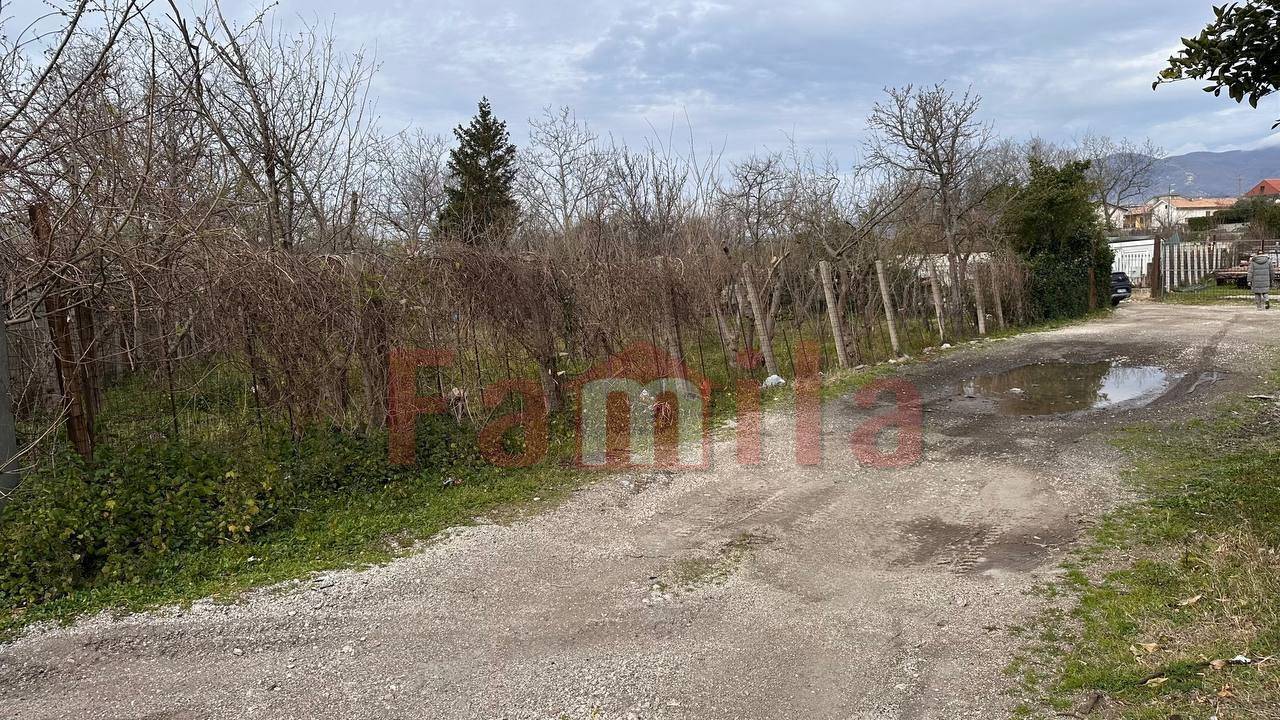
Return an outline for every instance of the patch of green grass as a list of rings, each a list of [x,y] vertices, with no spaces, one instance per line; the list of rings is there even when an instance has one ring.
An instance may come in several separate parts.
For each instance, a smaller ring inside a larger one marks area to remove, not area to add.
[[[1240,288],[1233,285],[1227,286],[1221,286],[1214,284],[1207,284],[1190,287],[1173,289],[1163,294],[1159,301],[1172,304],[1211,304],[1230,303],[1251,304],[1255,301],[1249,288]]]
[[[1280,718],[1280,662],[1270,658],[1280,656],[1280,451],[1280,407],[1249,401],[1223,405],[1212,420],[1190,420],[1172,428],[1136,427],[1117,442],[1133,460],[1126,477],[1144,491],[1147,499],[1110,515],[1093,533],[1092,540],[1057,586],[1067,593],[1069,613],[1047,613],[1041,620],[1038,640],[1028,644],[1021,662],[1042,668],[1045,678],[1024,679],[1022,691],[1050,716],[1099,692],[1106,700],[1111,718]],[[1254,662],[1230,664],[1238,655]]]
[[[123,614],[211,597],[229,601],[247,590],[328,570],[380,564],[450,527],[468,524],[480,515],[496,519],[545,507],[596,476],[577,472],[567,461],[573,450],[572,425],[567,416],[552,417],[551,453],[544,462],[532,468],[505,470],[474,462],[473,439],[464,428],[432,436],[434,441],[420,445],[420,470],[390,471],[357,433],[348,428],[331,429],[359,447],[339,468],[325,452],[312,455],[295,443],[292,462],[323,484],[303,489],[287,520],[267,518],[204,546],[142,556],[121,575],[80,579],[70,591],[40,602],[16,602],[0,609],[0,639],[10,638],[35,622],[70,622],[81,616],[106,610]],[[206,444],[246,461],[259,456],[240,451],[267,445],[280,429],[269,416],[261,421],[244,371],[231,364],[206,368],[184,367],[171,399],[165,384],[145,375],[131,376],[108,389],[101,418],[102,440],[111,447],[172,443]],[[691,368],[703,367],[716,385],[711,413],[714,424],[733,416],[735,372],[718,343],[704,342],[685,354]],[[824,397],[847,393],[892,372],[895,366],[881,365],[859,370],[830,372],[825,379]],[[689,566],[682,575],[695,579],[730,571],[754,541],[745,537],[728,545],[709,567]],[[799,341],[830,342],[818,336],[821,326],[812,323],[775,340],[776,354],[791,370]],[[791,387],[766,393],[764,404],[790,401]],[[926,325],[913,334],[921,344],[930,340]],[[829,345],[823,352],[829,362],[835,357]],[[178,424],[178,438],[171,437],[172,423]],[[878,347],[879,339],[872,339],[866,348]]]
[[[472,470],[456,485],[445,487],[437,473],[425,473],[373,491],[334,494],[309,507],[290,527],[251,537],[243,541],[168,555],[129,581],[105,582],[80,589],[56,600],[0,613],[0,639],[9,637],[34,622],[48,621],[66,623],[82,615],[108,610],[123,614],[170,604],[185,604],[208,596],[229,601],[246,590],[331,569],[370,566],[388,561],[418,541],[425,540],[450,527],[468,525],[479,515],[500,516],[529,509],[536,496],[536,507],[550,507],[584,479],[563,466],[547,464],[532,468],[512,470]]]
[[[673,564],[670,572],[673,586],[682,589],[690,589],[700,586],[713,583],[726,577],[730,570],[724,557],[718,556],[696,556],[677,560]]]

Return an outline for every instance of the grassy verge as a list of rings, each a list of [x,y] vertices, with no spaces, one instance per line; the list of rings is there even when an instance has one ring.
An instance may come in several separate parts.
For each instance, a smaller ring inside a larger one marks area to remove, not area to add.
[[[1019,709],[1019,717],[1095,716],[1139,720],[1280,718],[1280,406],[1275,402],[1244,400],[1222,407],[1212,420],[1187,422],[1174,428],[1137,428],[1118,441],[1134,460],[1127,474],[1147,498],[1110,516],[1095,532],[1092,543],[1070,564],[1064,581],[1043,591],[1057,601],[1038,626],[1027,631],[1028,652],[1010,667],[1034,700]]]
[[[563,467],[545,466],[505,472],[472,470],[458,486],[445,488],[436,473],[425,473],[373,491],[338,493],[313,504],[290,527],[237,542],[175,553],[151,564],[133,577],[92,584],[50,601],[12,609],[0,615],[0,640],[9,639],[34,622],[68,623],[84,615],[106,610],[124,614],[171,604],[185,605],[205,597],[229,601],[249,589],[308,575],[313,572],[381,564],[406,551],[417,541],[427,539],[450,527],[469,524],[478,516],[490,513],[501,516],[518,508],[551,504],[584,480]]]
[[[1251,304],[1255,301],[1249,289],[1230,286],[1207,285],[1196,288],[1186,288],[1168,291],[1160,298],[1161,302],[1173,304],[1217,304],[1222,303]]]
[[[385,467],[385,438],[365,438],[338,428],[321,429],[316,443],[276,442],[280,428],[261,427],[243,377],[231,368],[217,367],[184,381],[175,423],[181,428],[181,442],[167,439],[169,398],[140,376],[111,387],[104,407],[103,438],[113,447],[164,446],[158,457],[128,458],[91,469],[64,466],[40,492],[51,503],[31,502],[34,513],[0,516],[0,532],[22,531],[17,537],[41,542],[48,551],[30,555],[42,562],[62,562],[44,575],[60,582],[36,591],[0,604],[0,641],[39,621],[65,623],[102,610],[127,613],[209,597],[230,600],[247,590],[321,571],[380,564],[450,527],[469,524],[479,516],[497,517],[544,508],[594,477],[577,471],[569,461],[573,436],[566,418],[555,419],[549,458],[534,467],[507,471],[478,461],[469,431],[438,422],[420,437],[418,469],[395,470]],[[734,386],[719,348],[700,345],[690,354],[715,382],[711,418],[716,426],[734,416]],[[198,535],[186,531],[195,522],[179,502],[195,476],[209,482],[202,503],[226,503],[228,482],[254,507],[215,508],[202,521],[212,526]],[[822,395],[829,398],[850,392],[894,371],[895,365],[884,364],[827,373]],[[798,342],[823,342],[812,330],[781,338],[775,351],[791,370]],[[90,564],[71,554],[90,544],[82,535],[114,534],[112,539],[93,538],[100,559]],[[765,391],[766,405],[790,403],[790,387]],[[1061,327],[1066,321],[1029,328],[1009,329],[996,337]],[[10,567],[26,567],[13,546],[5,550]],[[126,564],[106,555],[117,548],[135,556]],[[909,348],[924,347],[930,336],[922,330]],[[126,513],[126,504],[160,511]],[[825,347],[823,354],[829,362],[835,353]],[[276,486],[294,484],[286,494]],[[58,528],[75,528],[69,536]]]

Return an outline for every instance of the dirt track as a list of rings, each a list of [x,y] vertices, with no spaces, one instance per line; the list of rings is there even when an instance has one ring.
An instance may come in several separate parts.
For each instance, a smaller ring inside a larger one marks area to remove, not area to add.
[[[1111,320],[962,349],[903,371],[925,396],[925,458],[911,469],[871,471],[857,467],[845,447],[857,413],[846,399],[827,405],[826,460],[820,468],[796,468],[790,444],[792,421],[784,411],[766,417],[765,466],[742,469],[734,463],[732,438],[716,444],[716,470],[691,474],[646,473],[602,480],[553,510],[509,526],[482,525],[461,530],[411,556],[364,573],[341,573],[259,593],[230,608],[201,603],[194,608],[120,620],[90,619],[73,628],[38,632],[0,649],[0,716],[18,718],[901,718],[910,720],[1005,717],[1012,704],[1002,672],[1017,644],[1005,629],[1033,615],[1039,600],[1025,592],[1051,573],[1070,544],[1098,513],[1125,500],[1115,473],[1122,458],[1106,444],[1114,430],[1138,420],[1169,420],[1200,412],[1219,394],[1247,390],[1264,368],[1255,361],[1262,341],[1280,345],[1280,313],[1138,304],[1124,307]],[[1177,375],[1166,392],[1148,405],[1044,417],[1000,416],[989,401],[962,397],[960,383],[971,376],[1057,359],[1163,366]]]

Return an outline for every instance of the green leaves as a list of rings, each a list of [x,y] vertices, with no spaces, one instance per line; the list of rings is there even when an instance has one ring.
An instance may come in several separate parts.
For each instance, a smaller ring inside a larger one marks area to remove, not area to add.
[[[1029,261],[1031,272],[1029,288],[1033,310],[1042,320],[1084,316],[1089,310],[1090,270],[1098,278],[1109,278],[1112,260],[1109,247],[1102,241],[1100,225],[1092,199],[1093,187],[1088,177],[1089,162],[1071,162],[1058,167],[1033,159],[1031,165],[1031,179],[1006,212],[1006,222],[1017,251]]]
[[[1220,96],[1223,90],[1238,103],[1248,100],[1255,109],[1259,100],[1280,88],[1280,52],[1275,51],[1280,37],[1280,0],[1247,0],[1247,2],[1214,7],[1215,20],[1195,38],[1182,38],[1183,51],[1169,59],[1169,66],[1161,71],[1153,85],[1153,89],[1164,83],[1188,79],[1210,80],[1212,84],[1205,90]],[[1280,120],[1274,127],[1280,127]]]
[[[55,598],[98,578],[123,579],[136,576],[143,567],[172,551],[207,547],[250,532],[253,518],[267,508],[286,512],[291,493],[268,490],[280,486],[274,464],[257,462],[252,452],[236,457],[202,446],[167,444],[121,453],[105,451],[94,469],[86,468],[79,459],[68,454],[25,479],[22,493],[0,513],[0,599],[10,604],[35,602]]]

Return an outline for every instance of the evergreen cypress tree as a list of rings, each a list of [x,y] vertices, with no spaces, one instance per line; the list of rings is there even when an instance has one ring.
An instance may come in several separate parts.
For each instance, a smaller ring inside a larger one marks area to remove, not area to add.
[[[447,164],[446,203],[439,220],[440,229],[446,236],[473,245],[494,241],[499,233],[507,231],[516,218],[518,209],[512,190],[516,175],[516,147],[511,143],[505,123],[494,116],[487,98],[482,98],[478,106],[478,111],[467,126],[459,126],[453,130],[459,145],[452,150]]]

